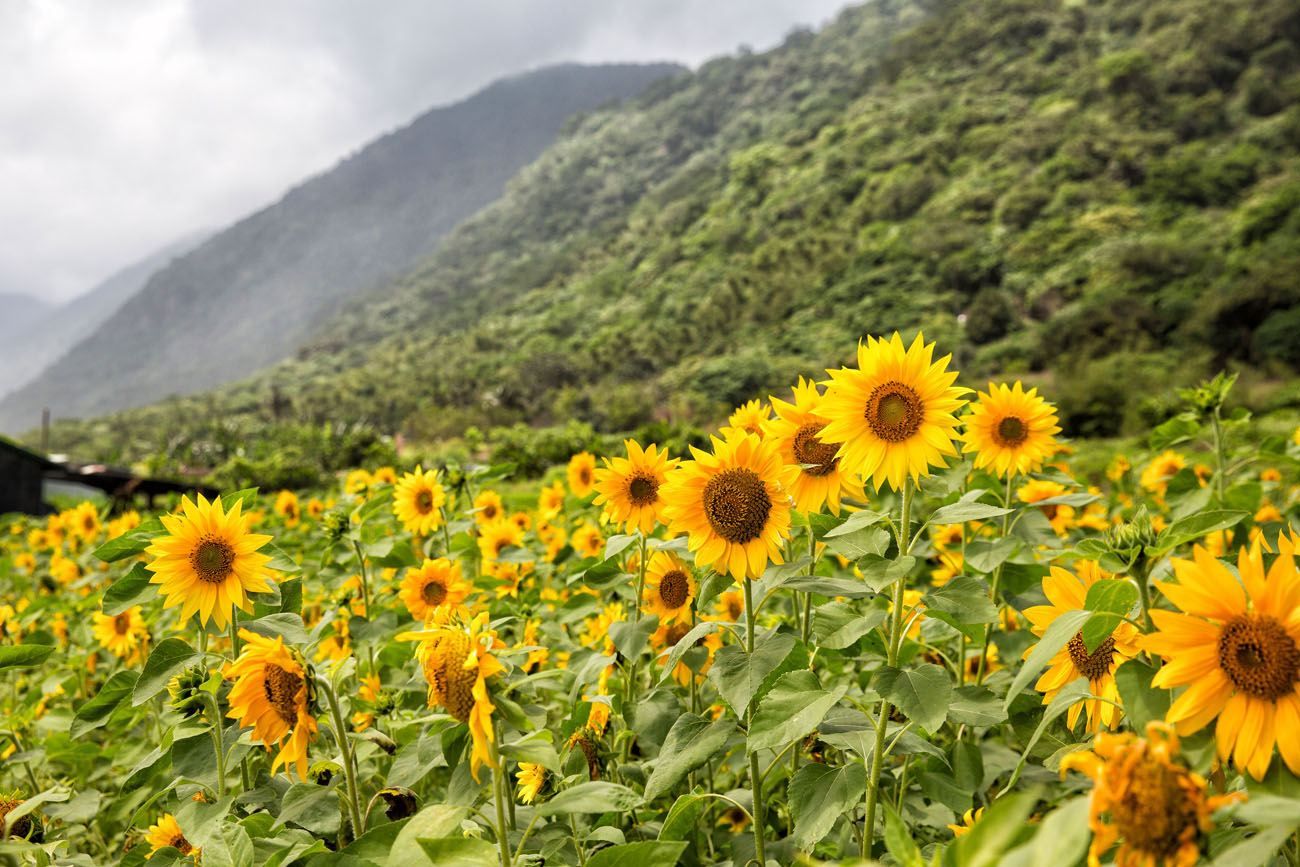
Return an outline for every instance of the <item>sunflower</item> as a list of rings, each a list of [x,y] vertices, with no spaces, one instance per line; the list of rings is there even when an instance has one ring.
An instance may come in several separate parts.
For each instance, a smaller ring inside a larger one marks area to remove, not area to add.
[[[634,440],[629,439],[624,442],[627,458],[605,459],[605,467],[596,471],[595,486],[598,494],[593,503],[598,506],[607,504],[612,520],[623,525],[627,533],[637,529],[648,535],[662,519],[663,500],[660,495],[660,490],[669,471],[675,468],[679,461],[670,458],[653,444],[644,449]]]
[[[538,538],[546,548],[545,559],[549,562],[554,560],[567,543],[567,534],[563,528],[548,521],[540,521],[537,526],[535,531]]]
[[[472,589],[471,584],[463,579],[460,562],[444,558],[432,560],[426,558],[420,568],[407,570],[402,582],[399,595],[412,617],[420,623],[426,621],[436,608],[441,605],[458,606],[467,598]]]
[[[1168,487],[1169,480],[1187,465],[1186,459],[1180,454],[1171,450],[1167,450],[1151,461],[1141,474],[1139,482],[1142,487],[1158,495],[1163,495]]]
[[[1137,654],[1139,635],[1131,624],[1122,621],[1102,643],[1089,653],[1081,633],[1076,633],[1065,646],[1054,655],[1034,688],[1044,694],[1043,704],[1049,704],[1064,686],[1080,677],[1088,677],[1091,694],[1098,697],[1075,703],[1067,712],[1067,724],[1072,730],[1086,706],[1088,731],[1114,727],[1122,716],[1114,673],[1117,667]],[[1043,591],[1050,604],[1030,607],[1023,612],[1034,634],[1041,637],[1057,618],[1069,612],[1084,609],[1088,589],[1100,580],[1125,580],[1108,578],[1092,561],[1080,562],[1077,575],[1054,565],[1042,582]],[[1026,659],[1032,651],[1032,645],[1023,653]]]
[[[397,635],[399,640],[419,640],[416,655],[428,684],[428,702],[430,707],[442,707],[454,718],[468,724],[472,739],[471,774],[477,782],[479,769],[483,764],[495,768],[492,745],[494,737],[491,715],[494,709],[487,684],[487,680],[505,669],[490,651],[501,644],[487,627],[490,614],[482,612],[467,623],[445,607],[438,610],[424,630]]]
[[[1127,457],[1121,454],[1116,454],[1108,464],[1105,472],[1108,479],[1117,484],[1131,471],[1132,466]]]
[[[134,606],[115,616],[106,615],[99,612],[94,612],[92,631],[100,646],[106,649],[115,656],[122,659],[134,656],[148,643],[149,635],[140,606]]]
[[[318,727],[309,707],[315,692],[311,673],[297,652],[285,646],[283,637],[267,638],[242,628],[238,633],[245,643],[239,657],[224,670],[226,679],[235,681],[229,692],[227,717],[238,721],[240,727],[252,727],[252,739],[265,745],[268,751],[280,747],[270,769],[273,775],[282,764],[287,770],[296,769],[299,778],[305,781],[307,774],[307,748]]]
[[[403,475],[393,490],[393,512],[402,523],[407,532],[417,536],[425,536],[440,527],[443,519],[442,509],[447,499],[436,470],[425,471],[418,464],[414,471]]]
[[[285,526],[291,528],[298,526],[301,518],[301,512],[298,498],[294,492],[289,490],[281,490],[277,495],[274,505],[274,512],[283,518]]]
[[[13,820],[9,832],[9,838],[23,839],[37,843],[43,842],[44,829],[40,820],[35,813],[30,812]],[[8,820],[9,814],[24,804],[24,800],[16,792],[10,795],[0,794],[0,831],[2,831]],[[0,841],[5,836],[0,832]]]
[[[713,453],[690,447],[695,460],[682,463],[669,477],[663,489],[664,513],[673,535],[688,534],[688,548],[695,553],[696,566],[713,568],[739,579],[761,576],[769,562],[784,563],[780,546],[790,535],[790,502],[787,491],[799,469],[783,463],[774,440],[761,440],[753,434],[734,433],[725,440],[712,437]]]
[[[1000,477],[1031,472],[1055,451],[1054,435],[1060,432],[1055,407],[1038,395],[1036,387],[1024,392],[1020,381],[1011,386],[990,383],[988,393],[980,393],[965,418],[965,431],[961,435],[966,453],[975,452],[974,465],[976,469],[990,467]]]
[[[596,468],[595,456],[585,451],[572,456],[567,466],[566,473],[570,489],[575,497],[582,499],[590,494],[594,487]]]
[[[526,532],[532,528],[532,519],[530,515],[522,511],[518,511],[510,515],[509,519],[514,523],[522,530]]]
[[[1088,860],[1090,866],[1099,865],[1103,856],[1116,842],[1120,843],[1113,862],[1119,867],[1191,867],[1200,861],[1202,845],[1214,825],[1211,817],[1215,810],[1242,799],[1242,793],[1209,796],[1206,779],[1191,771],[1179,758],[1179,740],[1171,726],[1155,720],[1147,724],[1145,740],[1130,733],[1099,733],[1092,750],[1072,753],[1061,761],[1061,771],[1078,770],[1094,781],[1090,805],[1089,827],[1093,834]]]
[[[169,813],[164,813],[155,824],[149,827],[146,833],[146,841],[151,847],[151,856],[162,849],[169,847],[175,849],[184,856],[188,856],[197,861],[200,855],[201,850],[191,845],[183,833],[175,817]]]
[[[181,506],[182,514],[160,516],[168,534],[154,539],[145,551],[154,558],[145,568],[155,573],[149,583],[159,584],[165,607],[182,606],[182,620],[197,613],[202,625],[213,619],[218,629],[225,627],[235,606],[246,612],[253,610],[248,594],[270,591],[275,572],[268,565],[271,557],[258,551],[273,537],[250,533],[251,516],[241,514],[242,501],[225,511],[219,497],[210,502],[198,493],[196,503],[183,496]]]
[[[1219,758],[1226,761],[1231,756],[1237,767],[1262,780],[1277,746],[1288,769],[1300,775],[1300,663],[1300,580],[1292,553],[1281,553],[1266,572],[1260,545],[1240,548],[1237,565],[1240,581],[1205,549],[1196,545],[1192,560],[1173,559],[1171,563],[1178,582],[1158,582],[1157,587],[1180,611],[1151,610],[1156,631],[1145,638],[1143,648],[1168,659],[1152,682],[1158,688],[1189,686],[1172,704],[1165,718],[1184,734],[1194,733],[1214,721]]]
[[[725,438],[735,433],[746,433],[753,434],[761,439],[766,435],[771,412],[768,406],[758,399],[754,399],[742,405],[732,412],[728,419],[728,425],[721,428],[720,432]]]
[[[604,540],[598,528],[588,523],[584,523],[572,531],[569,540],[570,545],[583,557],[601,557],[604,552]]]
[[[538,499],[538,514],[544,520],[550,520],[560,513],[564,509],[565,491],[563,483],[558,480],[552,484],[541,489]]]
[[[739,622],[743,616],[744,608],[744,597],[740,591],[729,590],[719,594],[715,605],[715,609],[724,622]]]
[[[689,567],[674,555],[664,551],[656,551],[649,559],[646,570],[644,593],[645,612],[658,616],[661,625],[688,620],[696,591],[696,583]]]
[[[374,483],[374,479],[370,473],[363,469],[355,469],[346,474],[344,486],[346,492],[363,498]]]
[[[384,466],[376,469],[371,476],[373,484],[386,484],[395,485],[397,482],[397,474],[395,468],[391,466]]]
[[[978,821],[984,812],[984,807],[976,809],[969,809],[965,811],[960,824],[948,824],[947,826],[954,836],[954,838],[959,837],[971,830]]]
[[[87,501],[81,503],[69,512],[65,520],[69,532],[87,542],[96,538],[101,528],[99,512],[92,503]]]
[[[547,771],[543,765],[526,762],[520,762],[517,773],[517,790],[520,803],[533,804],[546,784],[547,778]]]
[[[784,461],[798,469],[789,491],[797,509],[806,513],[820,512],[825,505],[835,515],[840,515],[841,499],[844,494],[863,499],[862,482],[841,472],[835,446],[825,443],[818,437],[825,423],[815,415],[822,398],[815,383],[801,378],[793,390],[794,403],[789,403],[772,396],[770,400],[777,417],[767,424],[767,436],[777,442]]]
[[[947,525],[932,525],[930,537],[932,546],[939,551],[945,551],[962,545],[964,537],[964,524],[949,524]]]
[[[830,370],[827,390],[816,413],[827,423],[818,436],[823,442],[839,445],[836,454],[844,471],[872,480],[878,491],[885,482],[900,491],[906,479],[928,475],[930,466],[944,466],[945,457],[958,454],[953,442],[958,421],[955,414],[964,404],[965,388],[953,386],[957,373],[946,369],[951,356],[932,362],[934,344],[925,344],[920,333],[907,349],[897,332],[887,340],[869,337],[867,344],[858,346],[858,369]]]
[[[497,560],[505,549],[511,547],[522,547],[524,540],[524,533],[517,525],[505,518],[500,518],[490,523],[484,524],[481,528],[478,542],[482,558],[486,562],[491,562]]]
[[[484,490],[475,497],[473,503],[475,521],[481,525],[495,523],[504,513],[503,503],[499,494],[490,490]]]
[[[1032,505],[1066,495],[1070,492],[1063,484],[1053,481],[1036,479],[1029,481],[1017,490],[1017,496],[1022,502]],[[1075,510],[1072,506],[1056,503],[1049,503],[1038,507],[1059,537],[1066,536],[1072,524]]]

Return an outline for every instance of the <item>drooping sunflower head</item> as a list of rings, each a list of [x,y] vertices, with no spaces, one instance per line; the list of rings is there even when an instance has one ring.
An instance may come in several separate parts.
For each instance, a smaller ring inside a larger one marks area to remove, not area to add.
[[[720,433],[726,438],[734,434],[753,434],[761,439],[765,436],[771,413],[770,408],[760,400],[756,399],[747,402],[734,410],[728,418],[728,424],[720,429]]]
[[[295,527],[300,523],[301,513],[298,497],[292,490],[281,490],[277,495],[274,505],[274,512],[281,517],[287,527]]]
[[[658,617],[662,625],[689,620],[691,607],[696,594],[696,583],[689,566],[669,552],[657,551],[649,559],[646,570],[644,595],[645,611]]]
[[[192,846],[185,836],[176,819],[171,813],[164,813],[155,824],[149,827],[146,833],[146,840],[151,848],[151,855],[167,847],[175,849],[183,855],[191,857],[197,861],[201,850]]]
[[[481,525],[491,524],[501,519],[504,515],[504,507],[501,497],[497,492],[490,490],[484,490],[475,496],[473,503],[475,521]]]
[[[1036,469],[1055,452],[1056,445],[1054,435],[1060,432],[1055,407],[1038,395],[1036,387],[1025,391],[1017,380],[1013,386],[990,383],[988,393],[978,393],[978,399],[964,418],[966,430],[959,436],[965,442],[964,451],[975,454],[974,464],[976,468],[989,468],[1002,477],[1027,473]]]
[[[547,771],[542,765],[528,762],[520,762],[517,773],[517,790],[520,803],[527,804],[533,804],[547,783]]]
[[[596,459],[591,453],[584,451],[572,456],[567,466],[566,473],[570,490],[574,496],[580,499],[587,497],[593,489],[596,477]]]
[[[597,496],[593,502],[598,506],[604,505],[615,522],[622,525],[629,533],[636,530],[648,535],[661,520],[663,502],[660,491],[669,471],[676,467],[678,460],[670,458],[654,444],[643,449],[636,441],[629,439],[624,442],[628,457],[617,457],[605,460],[605,467],[596,471],[595,482]]]
[[[783,462],[775,442],[748,434],[734,433],[724,441],[714,437],[712,453],[692,448],[694,460],[685,462],[670,474],[663,490],[664,510],[672,534],[687,534],[689,549],[695,553],[697,566],[713,568],[739,579],[760,577],[769,563],[783,563],[781,545],[790,535],[790,502],[788,490],[798,469]]]
[[[497,560],[507,548],[516,547],[522,547],[524,543],[524,532],[513,522],[503,517],[499,517],[495,521],[481,525],[478,543],[481,555],[485,562],[492,562]]]
[[[1128,732],[1120,734],[1102,733],[1097,736],[1093,750],[1073,753],[1061,761],[1061,771],[1078,770],[1093,780],[1089,824],[1094,836],[1090,850],[1090,863],[1096,863],[1118,841],[1115,863],[1124,867],[1140,865],[1191,865],[1198,862],[1205,835],[1213,829],[1212,812],[1241,798],[1238,794],[1209,796],[1207,782],[1179,759],[1179,740],[1171,727],[1155,720],[1147,725],[1145,739]]]
[[[834,515],[840,513],[842,496],[846,494],[859,498],[864,497],[860,479],[841,471],[836,445],[824,442],[820,435],[826,423],[816,414],[822,397],[815,383],[801,377],[793,390],[793,403],[773,397],[769,400],[777,416],[767,424],[767,437],[776,441],[785,462],[797,468],[789,492],[798,510],[807,513],[818,512],[826,505]]]
[[[251,516],[241,513],[242,502],[237,502],[227,512],[219,498],[209,502],[200,493],[193,503],[187,496],[182,499],[181,514],[163,515],[161,520],[168,532],[154,539],[145,552],[154,559],[145,567],[154,573],[150,583],[159,584],[165,607],[182,605],[182,619],[198,613],[201,624],[213,620],[219,628],[225,628],[234,605],[246,612],[253,610],[248,594],[269,591],[276,574],[268,564],[272,558],[258,551],[273,537],[250,532]]]
[[[307,748],[318,727],[310,709],[315,695],[313,675],[300,654],[285,645],[282,636],[272,640],[242,628],[239,633],[245,643],[239,656],[225,671],[225,678],[235,681],[228,696],[229,706],[227,717],[238,720],[241,726],[253,728],[253,738],[272,750],[280,748],[272,763],[272,774],[282,765],[288,770],[296,770],[300,780],[307,779]]]
[[[460,562],[439,558],[435,560],[425,559],[421,567],[417,569],[408,569],[402,582],[399,594],[408,611],[416,621],[424,623],[438,606],[446,605],[454,607],[464,602],[472,589],[471,585],[463,579]]]
[[[1292,554],[1282,552],[1266,569],[1260,544],[1239,550],[1237,569],[1240,580],[1203,547],[1195,546],[1192,560],[1171,560],[1177,582],[1158,582],[1156,586],[1179,611],[1151,610],[1156,631],[1144,637],[1143,648],[1168,659],[1152,682],[1158,688],[1188,687],[1171,705],[1165,717],[1183,733],[1195,732],[1214,722],[1219,758],[1226,762],[1230,757],[1237,767],[1257,779],[1264,778],[1276,749],[1291,772],[1300,774],[1300,617],[1300,578]]]
[[[8,837],[26,840],[36,843],[44,842],[44,827],[39,817],[34,813],[28,813],[13,820]],[[0,831],[1,833],[8,820],[9,814],[22,805],[25,801],[16,793],[11,794],[0,794]],[[0,840],[4,837],[0,834]]]
[[[100,646],[106,649],[115,656],[122,659],[130,657],[144,644],[148,642],[149,635],[140,606],[134,606],[123,612],[113,616],[96,612],[93,617],[92,631]]]
[[[404,474],[394,487],[393,496],[393,512],[407,531],[418,536],[425,536],[437,529],[443,522],[442,508],[446,502],[446,494],[436,470],[424,470],[418,464],[413,472]]]
[[[920,333],[909,347],[905,347],[898,332],[887,340],[871,337],[858,348],[858,369],[831,370],[825,395],[817,413],[827,424],[819,433],[821,441],[839,446],[836,453],[844,470],[872,480],[878,491],[885,483],[900,491],[906,479],[929,475],[930,467],[944,465],[946,456],[955,456],[956,414],[965,403],[965,388],[953,386],[957,373],[946,369],[951,356],[933,361],[934,344],[925,344]]]

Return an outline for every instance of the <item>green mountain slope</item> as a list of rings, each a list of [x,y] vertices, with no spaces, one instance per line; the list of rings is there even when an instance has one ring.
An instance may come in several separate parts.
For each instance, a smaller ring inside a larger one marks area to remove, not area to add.
[[[499,81],[457,104],[432,110],[358,151],[329,171],[292,189],[278,202],[229,227],[157,273],[112,318],[31,383],[0,402],[0,427],[21,426],[47,405],[57,417],[97,413],[217,386],[287,357],[351,297],[383,285],[431,252],[444,234],[499,195],[508,180],[552,143],[572,115],[640,92],[649,83],[682,70],[671,63],[646,65],[558,66]]]
[[[250,431],[265,423],[361,422],[422,437],[456,434],[467,426],[583,420],[605,429],[627,429],[654,420],[713,421],[730,405],[847,359],[860,334],[919,328],[954,351],[970,385],[993,373],[1051,379],[1071,433],[1109,433],[1163,410],[1151,396],[1223,362],[1290,373],[1300,357],[1300,8],[1285,0],[1156,0],[1150,3],[969,0],[932,4],[879,2],[848,11],[819,34],[797,34],[773,52],[720,60],[658,87],[629,106],[588,117],[513,181],[505,197],[464,225],[389,294],[342,315],[294,361],[198,401],[174,402],[114,419],[112,437],[90,426],[67,430],[68,441],[140,454],[160,448],[159,430],[179,431],[168,452],[177,461],[212,443],[214,431]]]

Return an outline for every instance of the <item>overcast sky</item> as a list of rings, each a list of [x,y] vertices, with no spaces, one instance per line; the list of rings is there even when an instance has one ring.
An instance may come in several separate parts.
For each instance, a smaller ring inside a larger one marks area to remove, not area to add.
[[[277,198],[286,188],[434,105],[456,101],[504,75],[562,61],[674,60],[692,65],[745,44],[759,50],[778,43],[793,26],[824,24],[847,0],[382,0],[111,0],[0,0],[0,50],[4,80],[0,93],[0,291],[20,291],[57,301],[73,297],[118,269],[199,228],[219,228]]]

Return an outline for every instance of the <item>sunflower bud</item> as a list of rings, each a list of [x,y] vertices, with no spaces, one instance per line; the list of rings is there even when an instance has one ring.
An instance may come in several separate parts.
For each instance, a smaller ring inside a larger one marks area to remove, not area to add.
[[[1157,535],[1145,506],[1138,509],[1130,521],[1112,529],[1110,533],[1110,539],[1114,547],[1119,550],[1144,549],[1155,544]]]
[[[171,679],[168,686],[171,707],[185,717],[191,717],[202,712],[204,707],[201,690],[209,675],[207,668],[200,663],[188,667]]]
[[[419,800],[415,793],[407,787],[389,787],[379,791],[376,796],[385,802],[385,814],[390,821],[397,821],[407,818],[415,814],[419,809]]]
[[[336,543],[343,539],[349,529],[350,523],[347,513],[336,510],[325,514],[322,521],[322,526],[328,539],[332,543]]]

